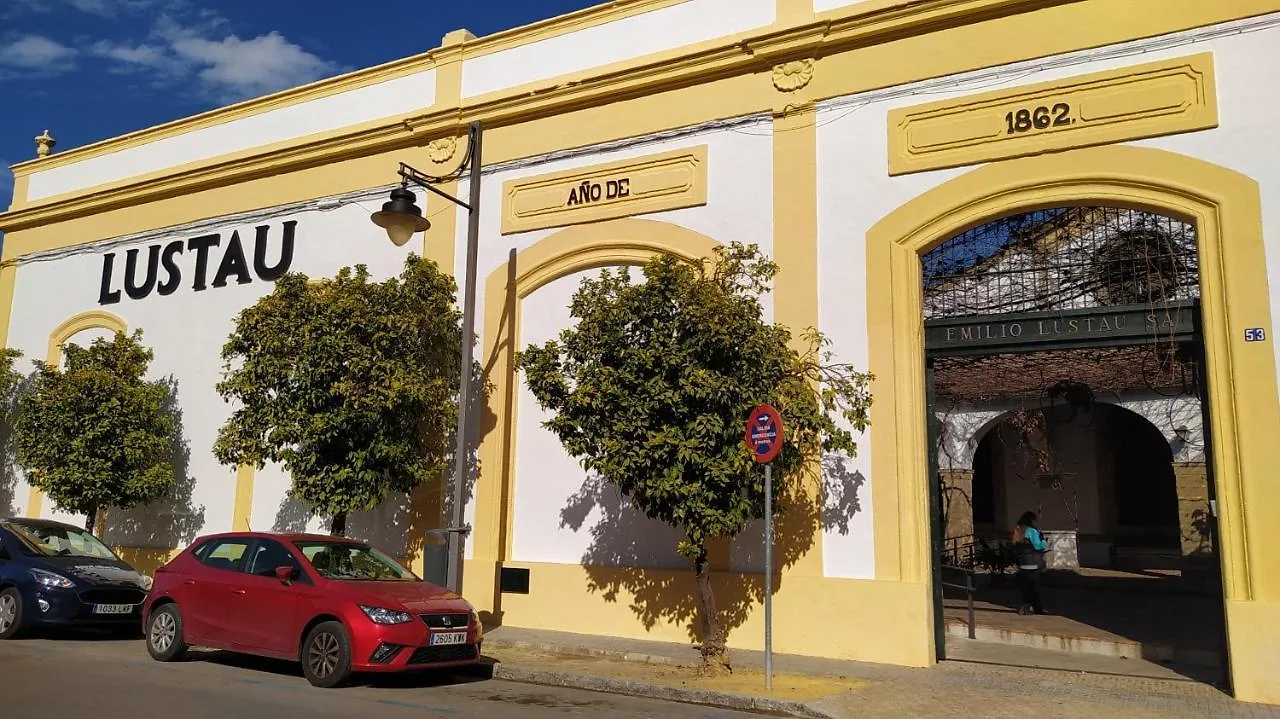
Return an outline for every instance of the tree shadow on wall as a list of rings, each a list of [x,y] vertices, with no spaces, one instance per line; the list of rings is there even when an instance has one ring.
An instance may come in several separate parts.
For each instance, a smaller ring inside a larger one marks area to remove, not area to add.
[[[16,460],[16,439],[15,432],[18,414],[18,405],[19,397],[31,390],[38,376],[38,372],[32,372],[19,381],[8,396],[0,397],[0,517],[17,515],[17,483],[22,474]]]
[[[454,503],[453,490],[456,467],[457,434],[456,425],[440,439],[445,444],[440,449],[447,458],[441,477],[424,483],[415,490],[412,505],[416,509],[408,514],[406,553],[411,557],[421,556],[427,541],[427,531],[449,527],[452,523]],[[495,422],[495,416],[489,410],[488,402],[492,391],[492,384],[480,363],[476,361],[472,363],[471,391],[467,406],[468,420],[468,442],[465,455],[464,481],[462,490],[461,507],[465,508],[475,497],[480,468],[478,450],[482,433]],[[432,542],[445,543],[445,538],[431,538]]]
[[[174,483],[166,497],[154,503],[127,510],[108,510],[104,535],[106,542],[113,547],[127,548],[126,554],[137,554],[127,558],[145,571],[149,563],[155,562],[158,567],[172,550],[184,547],[196,538],[205,523],[205,508],[194,504],[193,495],[196,480],[190,473],[190,444],[185,435],[183,416],[178,399],[178,381],[171,376],[158,382],[166,391],[160,410],[172,419],[173,431],[170,440],[169,457],[174,473]]]
[[[626,600],[633,614],[648,631],[660,624],[682,625],[693,643],[702,640],[693,565],[687,559],[683,569],[654,568],[654,550],[640,542],[654,527],[649,519],[626,503],[617,489],[597,478],[589,478],[561,510],[561,526],[579,531],[595,510],[601,517],[589,530],[592,541],[581,559],[588,577],[588,591],[611,603]],[[773,592],[781,586],[781,574],[813,549],[815,534],[821,527],[847,534],[854,515],[861,511],[860,493],[866,478],[859,472],[849,470],[847,461],[837,455],[824,458],[822,479],[809,473],[793,484],[788,494],[776,498],[777,518],[775,533]],[[718,566],[711,577],[719,619],[728,635],[743,625],[764,598],[764,572],[734,573]],[[756,551],[739,552],[734,563],[740,566],[756,566]],[[753,481],[763,482],[763,472],[752,474]],[[649,566],[636,566],[648,560]]]
[[[272,532],[291,534],[306,533],[313,513],[310,507],[305,503],[293,497],[290,492],[286,492],[284,496],[279,503],[272,527]]]
[[[401,557],[410,560],[421,555],[429,530],[443,528],[451,515],[453,503],[452,492],[457,432],[454,426],[448,433],[435,438],[429,446],[429,451],[442,453],[446,459],[442,475],[421,484],[408,495],[396,493],[390,496],[376,509],[365,512],[354,512],[348,516],[346,536],[368,541]],[[479,363],[473,363],[472,393],[468,409],[470,436],[462,501],[464,507],[474,498],[479,471],[478,449],[480,430],[488,416],[488,386]],[[307,531],[315,514],[308,504],[286,493],[278,505],[272,529],[283,533],[301,533]],[[322,521],[323,532],[331,531],[332,517],[324,517]]]

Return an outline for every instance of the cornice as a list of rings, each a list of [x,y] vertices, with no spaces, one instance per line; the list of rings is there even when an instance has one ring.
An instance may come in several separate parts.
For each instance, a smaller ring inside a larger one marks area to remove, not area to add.
[[[316,166],[418,145],[443,137],[457,137],[470,120],[483,120],[490,129],[745,74],[762,73],[769,77],[778,63],[814,59],[860,47],[1000,17],[1082,2],[1087,0],[916,0],[912,2],[882,2],[866,3],[835,11],[798,27],[767,29],[585,73],[475,99],[457,107],[442,108],[318,136],[290,145],[256,148],[234,157],[165,170],[163,174],[103,188],[86,194],[50,198],[0,215],[0,231],[15,231],[127,206]],[[617,4],[633,9],[662,0],[634,0]],[[770,110],[771,102],[763,95],[760,110]],[[430,54],[403,62],[433,60]],[[807,98],[811,102],[828,98],[824,96]]]
[[[396,60],[388,63],[325,79],[265,96],[249,100],[111,138],[41,158],[24,161],[11,166],[16,178],[67,165],[204,128],[260,114],[280,108],[358,88],[365,87],[433,68],[441,48],[429,52]]]
[[[444,61],[477,57],[685,2],[689,0],[614,0],[606,3],[460,43],[443,45],[426,52],[300,86],[75,148],[48,157],[23,161],[12,166],[15,175],[21,176],[65,165],[191,131],[352,89],[371,85],[430,68]]]

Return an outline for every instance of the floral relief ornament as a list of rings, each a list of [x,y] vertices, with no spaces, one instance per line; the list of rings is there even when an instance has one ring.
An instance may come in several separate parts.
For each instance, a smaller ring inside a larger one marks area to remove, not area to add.
[[[427,150],[429,158],[436,163],[442,163],[447,161],[454,157],[457,147],[457,140],[452,137],[435,139],[427,145]]]
[[[792,92],[806,87],[811,81],[814,70],[814,59],[803,59],[776,65],[773,69],[773,83],[778,90],[786,92]]]

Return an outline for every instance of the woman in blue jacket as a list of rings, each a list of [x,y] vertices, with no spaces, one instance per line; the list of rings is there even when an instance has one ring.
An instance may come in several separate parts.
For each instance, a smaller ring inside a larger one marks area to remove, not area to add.
[[[1020,517],[1013,531],[1013,540],[1018,557],[1018,576],[1022,591],[1022,602],[1018,610],[1019,614],[1046,614],[1041,602],[1038,587],[1040,575],[1046,566],[1044,555],[1049,549],[1036,525],[1036,515],[1028,510]]]

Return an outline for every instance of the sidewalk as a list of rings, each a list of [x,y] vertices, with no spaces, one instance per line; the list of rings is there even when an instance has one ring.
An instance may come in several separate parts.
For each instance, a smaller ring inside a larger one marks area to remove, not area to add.
[[[774,656],[774,693],[764,693],[762,652],[732,651],[733,678],[707,681],[696,676],[697,652],[691,647],[669,643],[628,640],[506,627],[499,627],[485,635],[484,653],[498,662],[493,671],[496,678],[684,701],[734,709],[766,711],[817,718],[959,715],[1020,719],[1027,716],[1143,719],[1161,717],[1280,717],[1280,708],[1238,703],[1212,686],[1192,681],[1154,665],[1129,660],[960,641],[949,650],[958,659],[925,670],[783,655]]]

